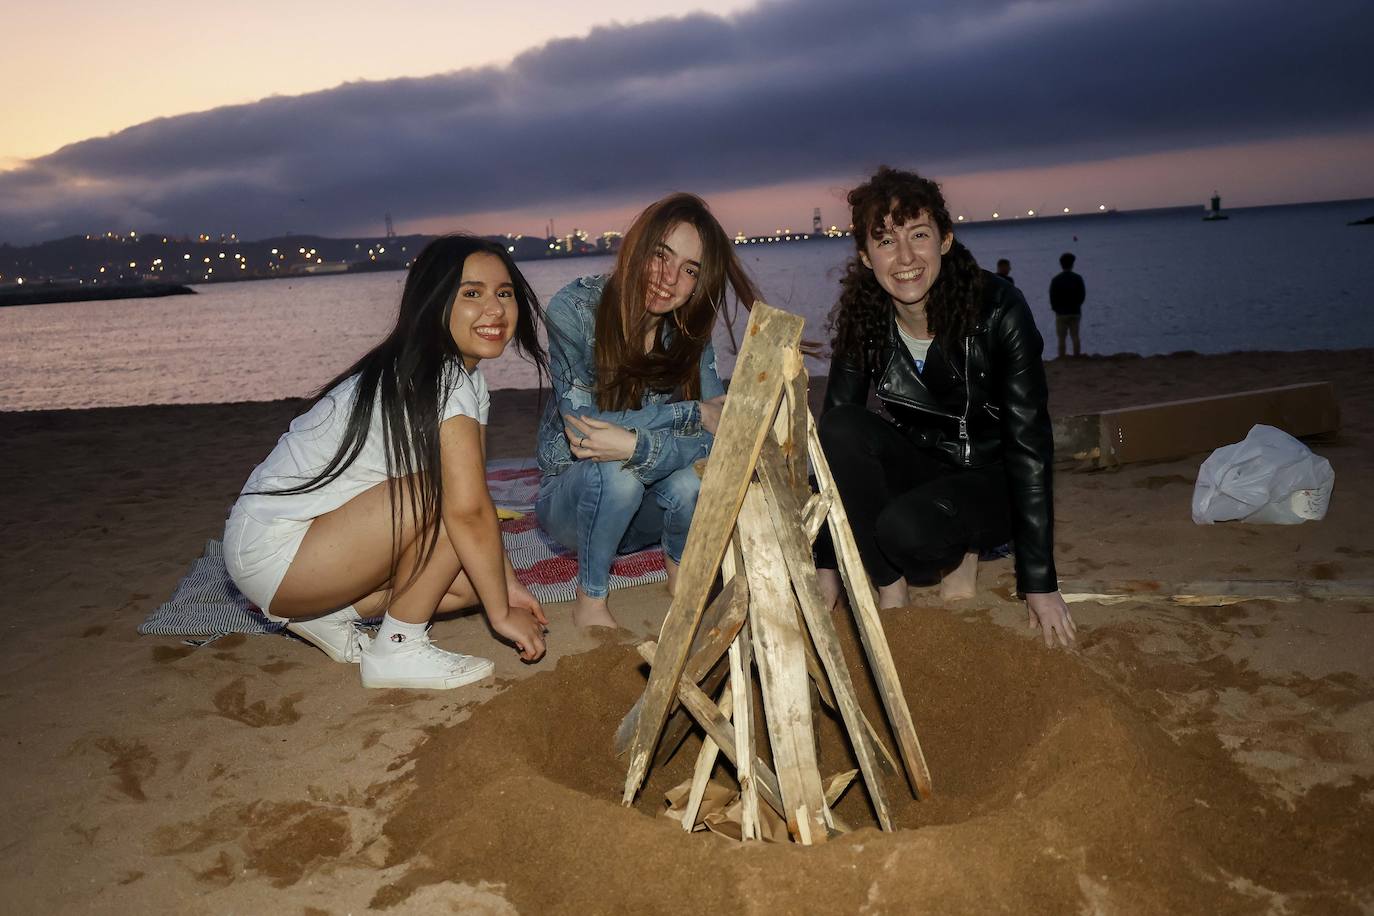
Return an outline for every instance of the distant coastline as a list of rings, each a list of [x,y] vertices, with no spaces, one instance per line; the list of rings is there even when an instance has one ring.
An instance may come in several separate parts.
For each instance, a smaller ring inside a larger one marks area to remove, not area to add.
[[[183,295],[196,295],[195,290],[183,284],[153,282],[100,286],[36,283],[0,288],[0,307],[72,302],[100,301],[142,298],[154,298]]]

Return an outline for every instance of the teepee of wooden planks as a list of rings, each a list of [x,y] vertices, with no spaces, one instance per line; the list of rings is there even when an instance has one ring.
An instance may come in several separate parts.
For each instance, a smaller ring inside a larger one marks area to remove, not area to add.
[[[794,840],[811,845],[845,829],[829,808],[848,781],[841,776],[824,782],[819,769],[811,697],[812,681],[822,702],[839,711],[881,828],[893,829],[880,769],[895,773],[898,765],[859,706],[831,616],[821,596],[810,546],[823,525],[828,523],[863,646],[912,791],[926,797],[931,792],[930,779],[866,574],[807,406],[807,378],[799,349],[803,319],[759,302],[753,308],[700,492],[672,603],[657,641],[639,647],[651,667],[646,689],[617,732],[617,751],[631,751],[623,801],[632,805],[658,747],[660,763],[672,754],[695,722],[705,733],[683,822],[691,830],[719,753],[733,765],[740,785],[743,838],[757,838],[759,799],[779,813]],[[753,669],[757,668],[773,769],[755,755]],[[813,495],[807,480],[807,457],[820,487]],[[707,606],[718,573],[724,587]]]

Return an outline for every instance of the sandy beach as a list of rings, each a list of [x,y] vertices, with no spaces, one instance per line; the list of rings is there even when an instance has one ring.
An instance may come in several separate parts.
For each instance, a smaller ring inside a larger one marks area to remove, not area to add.
[[[492,640],[479,613],[440,620],[433,631],[442,645],[495,659],[496,682],[445,692],[363,690],[356,671],[287,636],[226,637],[202,647],[137,634],[135,627],[168,596],[222,522],[246,476],[301,407],[297,401],[0,414],[0,462],[8,476],[0,527],[3,598],[0,883],[11,913],[588,913],[711,912],[780,913],[1193,912],[1374,913],[1374,600],[1250,602],[1215,609],[1147,601],[1073,606],[1080,639],[1072,651],[1048,651],[1027,628],[1008,559],[982,564],[977,598],[942,608],[931,590],[913,589],[911,606],[883,614],[937,791],[919,802],[892,781],[899,832],[878,832],[862,788],[852,788],[837,809],[858,830],[819,848],[734,843],[660,818],[664,792],[690,775],[697,739],[651,776],[634,810],[618,805],[625,763],[612,755],[610,735],[645,683],[633,642],[656,634],[669,600],[661,584],[613,594],[625,631],[594,637],[571,626],[566,605],[551,605],[550,656],[532,667]],[[1327,519],[1292,527],[1192,524],[1188,505],[1201,456],[1056,477],[1057,555],[1061,581],[1117,581],[1284,580],[1374,586],[1374,351],[1087,358],[1048,364],[1055,415],[1324,379],[1336,385],[1343,429],[1311,443],[1338,475]],[[538,393],[496,391],[488,438],[493,458],[532,453]],[[848,769],[846,747],[832,723],[822,730],[823,770]]]

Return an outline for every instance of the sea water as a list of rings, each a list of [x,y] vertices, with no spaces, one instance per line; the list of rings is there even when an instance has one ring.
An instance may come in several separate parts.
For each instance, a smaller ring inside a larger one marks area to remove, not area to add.
[[[1244,350],[1289,351],[1374,346],[1374,227],[1346,224],[1374,214],[1374,200],[1234,210],[1227,221],[1203,222],[1201,208],[984,223],[957,228],[960,237],[986,268],[1006,257],[1054,356],[1054,324],[1046,293],[1062,252],[1073,251],[1088,291],[1081,324],[1084,352],[1157,354],[1188,350],[1210,353]],[[265,400],[308,395],[349,365],[390,330],[405,275],[382,273],[201,285],[194,296],[0,308],[0,410]],[[853,241],[845,238],[735,247],[768,302],[806,317],[806,338],[820,342]],[[609,256],[523,263],[521,267],[543,302],[573,277],[609,270]],[[534,388],[538,375],[512,352],[482,367],[492,388]],[[734,366],[726,328],[715,334],[722,376]],[[825,374],[824,358],[808,361],[812,374]],[[1276,377],[1282,377],[1282,355],[1275,359]]]

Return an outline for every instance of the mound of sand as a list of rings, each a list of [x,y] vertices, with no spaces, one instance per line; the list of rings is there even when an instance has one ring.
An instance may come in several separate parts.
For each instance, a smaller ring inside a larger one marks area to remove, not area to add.
[[[1057,911],[1082,897],[1106,912],[1234,911],[1257,907],[1266,897],[1329,911],[1352,902],[1372,881],[1362,853],[1374,848],[1374,820],[1345,817],[1374,783],[1366,779],[1311,791],[1290,805],[1260,789],[1210,732],[1170,735],[1129,683],[1114,682],[1074,654],[1028,651],[1027,641],[994,624],[916,608],[888,615],[889,633],[937,787],[933,798],[916,802],[896,779],[887,785],[900,829],[891,835],[876,830],[864,789],[852,788],[837,810],[849,823],[870,825],[820,848],[735,843],[705,833],[687,834],[660,813],[664,791],[689,776],[697,745],[691,739],[668,766],[654,770],[634,810],[617,806],[625,766],[608,752],[616,724],[644,687],[644,673],[630,648],[610,645],[573,658],[480,706],[460,725],[437,729],[414,753],[409,794],[385,823],[389,864],[410,864],[404,877],[378,891],[377,907],[403,902],[415,887],[442,881],[497,884],[521,912],[570,913],[728,907],[745,899],[758,912],[847,912],[863,901],[880,911],[981,912],[995,909]],[[822,730],[823,772],[852,766],[834,722]]]

